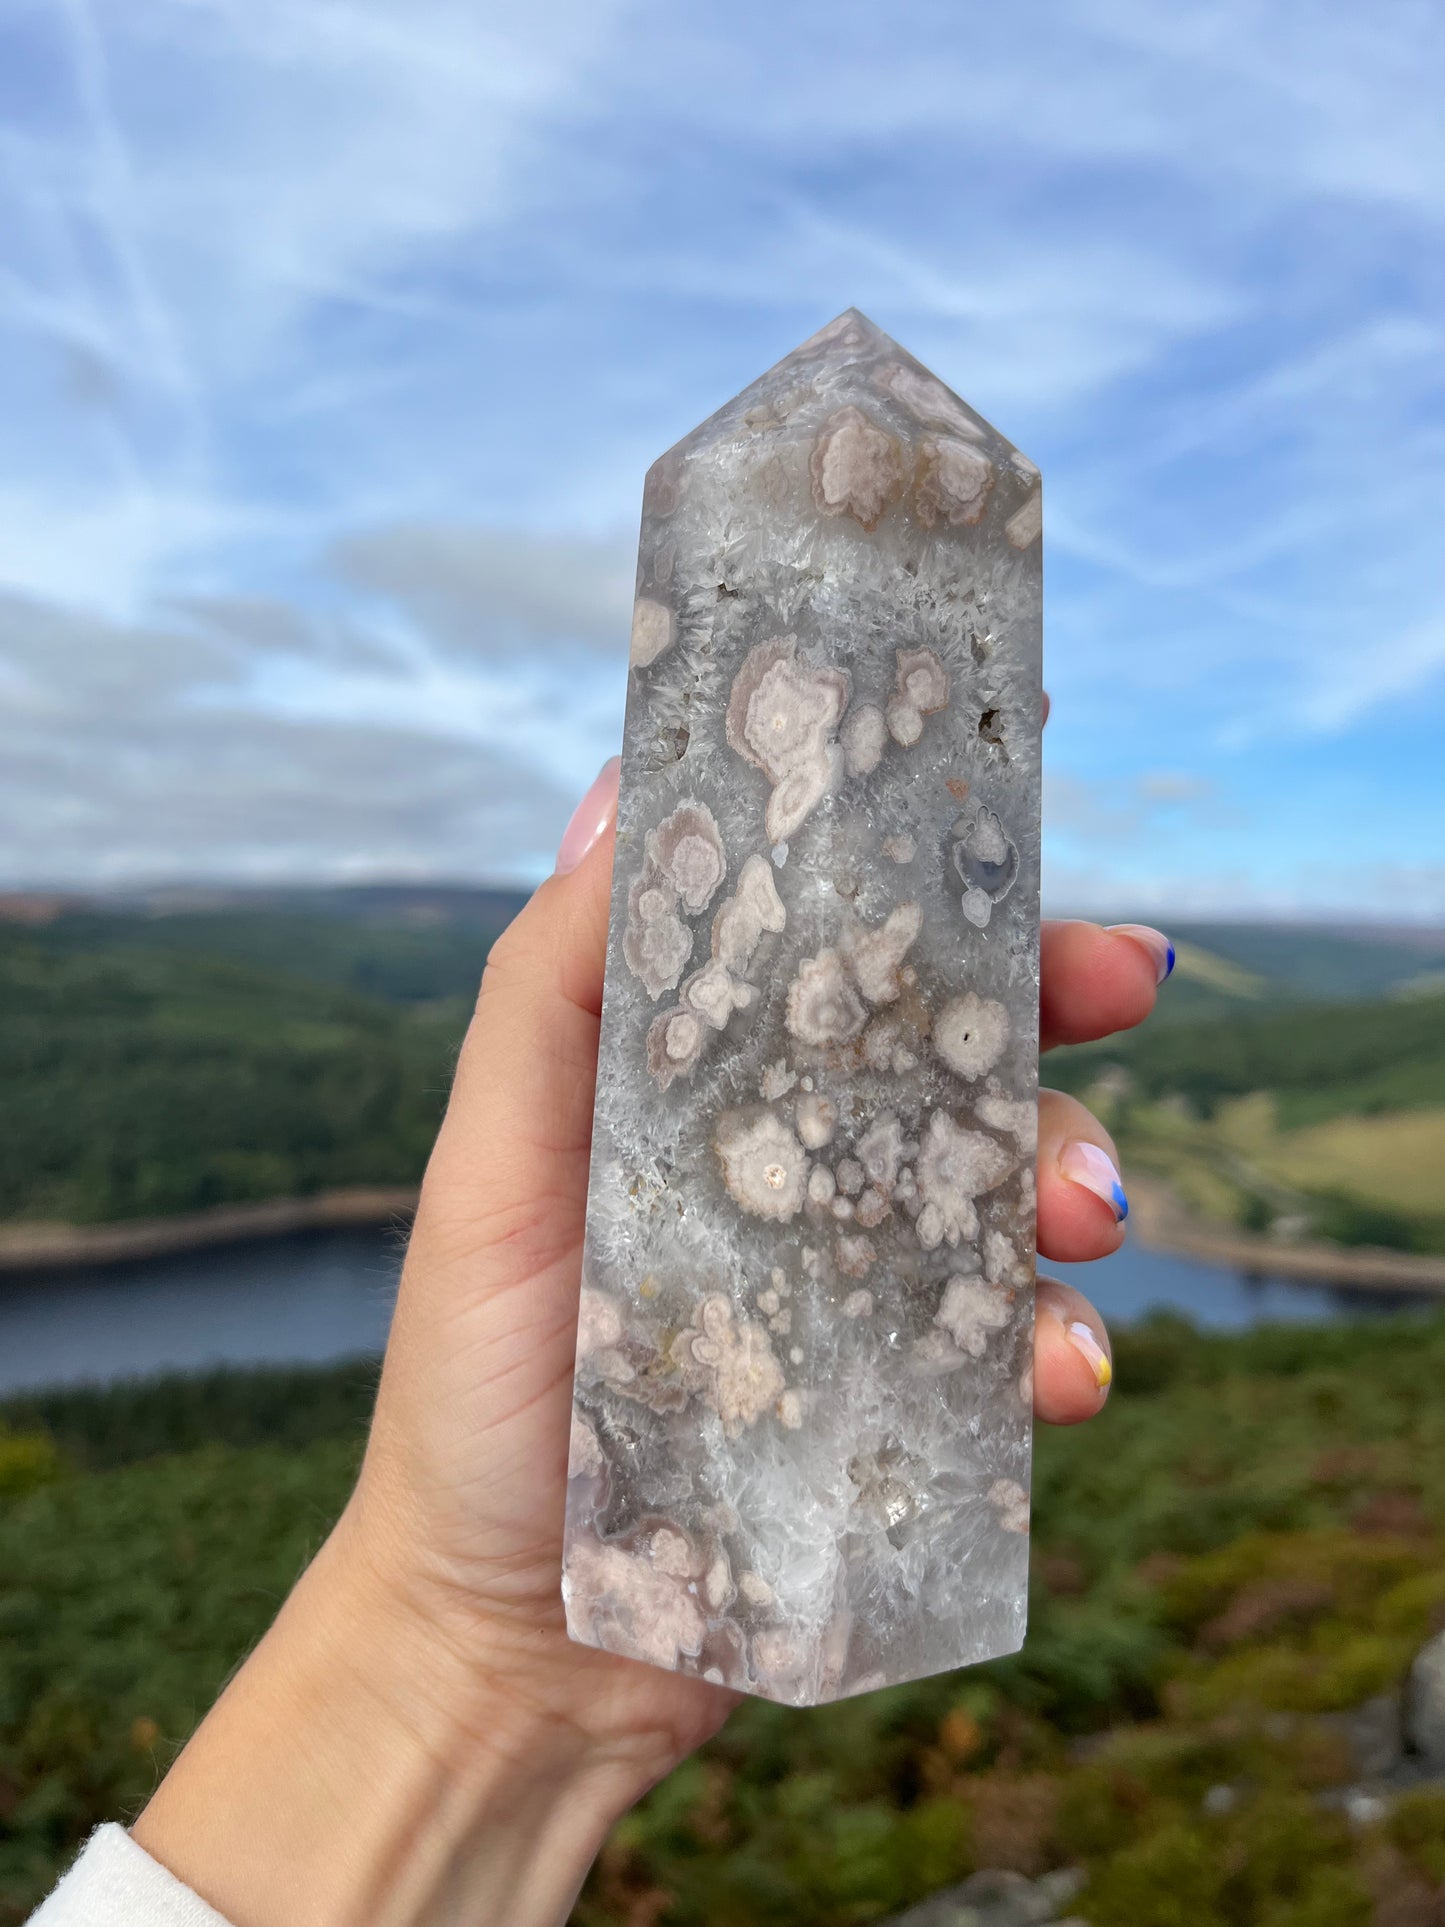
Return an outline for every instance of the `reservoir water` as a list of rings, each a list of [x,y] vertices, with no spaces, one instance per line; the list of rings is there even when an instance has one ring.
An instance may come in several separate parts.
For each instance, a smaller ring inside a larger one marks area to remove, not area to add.
[[[0,1276],[0,1393],[51,1384],[112,1380],[223,1363],[318,1362],[382,1348],[386,1336],[402,1252],[391,1231],[351,1230],[309,1234],[118,1265]],[[1251,1276],[1129,1243],[1116,1256],[1094,1265],[1045,1267],[1083,1289],[1114,1324],[1130,1322],[1158,1306],[1182,1311],[1202,1327],[1233,1328],[1270,1321],[1317,1321],[1388,1314],[1421,1301]]]

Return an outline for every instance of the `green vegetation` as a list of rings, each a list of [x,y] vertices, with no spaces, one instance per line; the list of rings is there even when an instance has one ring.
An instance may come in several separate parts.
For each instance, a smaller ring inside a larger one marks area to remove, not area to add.
[[[1166,1178],[1196,1211],[1255,1232],[1276,1227],[1351,1244],[1375,1244],[1428,1253],[1445,1253],[1445,997],[1421,995],[1368,1003],[1323,1003],[1264,1008],[1245,1006],[1188,1021],[1148,1025],[1136,1033],[1058,1054],[1048,1065],[1048,1080],[1087,1097],[1111,1127],[1131,1165]]]
[[[7,1097],[0,1115],[0,1217],[85,1223],[180,1213],[216,1204],[307,1194],[332,1186],[409,1183],[419,1177],[441,1114],[467,1004],[403,1006],[281,971],[129,940],[76,949],[47,935],[0,930],[0,1080]]]
[[[1265,1090],[1276,1094],[1282,1126],[1290,1128],[1344,1114],[1367,1115],[1445,1105],[1445,996],[1358,1004],[1312,1004],[1289,1008],[1248,1009],[1189,1023],[1149,1024],[1134,1033],[1070,1051],[1049,1061],[1049,1078],[1079,1090],[1095,1080],[1107,1064],[1126,1067],[1132,1094],[1140,1099],[1183,1098],[1200,1116],[1213,1116],[1225,1101]]]
[[[76,910],[38,928],[0,924],[0,1073],[7,1099],[0,1121],[0,1222],[47,1220],[83,1224],[178,1214],[214,1205],[310,1194],[330,1187],[408,1184],[418,1180],[444,1104],[454,1056],[490,945],[524,899],[514,891],[362,890],[291,893],[166,913]]]
[[[1418,1645],[1445,1621],[1445,1318],[1207,1337],[1170,1318],[1121,1335],[1115,1403],[1095,1427],[1038,1438],[1034,1599],[1027,1647],[1009,1661],[809,1713],[747,1702],[715,1743],[676,1773],[617,1828],[577,1909],[579,1927],[815,1927],[877,1919],[980,1866],[1084,1866],[1089,1882],[1074,1909],[1094,1927],[1334,1927],[1434,1919],[1445,1883],[1445,1793],[1421,1789],[1375,1824],[1349,1827],[1319,1796],[1351,1776],[1341,1715],[1373,1694],[1396,1690]],[[134,1810],[327,1529],[353,1477],[374,1367],[363,1363],[325,1372],[239,1373],[12,1401],[0,1415],[0,1924],[18,1923],[92,1824]],[[1386,1898],[1416,1911],[1375,1914]]]
[[[1397,1927],[1445,1916],[1445,1790],[1412,1792],[1376,1824],[1348,1826],[1321,1797],[1350,1775],[1342,1715],[1373,1694],[1396,1691],[1414,1650],[1445,1622],[1445,1320],[1221,1337],[1163,1318],[1118,1340],[1119,1392],[1096,1427],[1039,1437],[1032,1630],[1012,1660],[808,1714],[752,1703],[618,1828],[577,1908],[578,1927],[803,1927],[873,1921],[978,1867],[1086,1869],[1076,1911],[1094,1927]],[[514,900],[357,892],[152,914],[70,914],[39,930],[0,925],[0,1220],[103,1221],[420,1176],[484,954]],[[135,1810],[326,1531],[354,1476],[374,1387],[374,1360],[328,1370],[231,1372],[13,1399],[0,1412],[0,1927],[20,1922],[94,1823]],[[1251,1228],[1445,1252],[1445,1011],[1435,946],[1243,927],[1181,930],[1181,970],[1145,1031],[1052,1058],[1049,1077],[1100,1105],[1133,1164],[1160,1174],[1201,1213]]]
[[[415,1004],[472,997],[488,947],[526,898],[519,892],[495,891],[442,893],[439,901],[427,892],[345,891],[294,894],[294,899],[148,915],[92,912],[70,913],[36,934],[47,950],[61,957],[135,951],[227,960],[400,1004]]]

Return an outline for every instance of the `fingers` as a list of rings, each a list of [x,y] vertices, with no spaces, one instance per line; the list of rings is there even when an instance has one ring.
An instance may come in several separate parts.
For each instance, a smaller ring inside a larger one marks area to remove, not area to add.
[[[617,795],[617,759],[607,765],[574,817],[559,853],[559,872],[543,884],[491,949],[474,1015],[464,1043],[445,1120],[426,1177],[417,1237],[448,1231],[473,1250],[484,1242],[502,1267],[524,1275],[545,1266],[580,1237],[591,1130]]]
[[[1096,1415],[1105,1404],[1112,1379],[1112,1356],[1107,1332],[1097,1311],[1079,1292],[1055,1279],[1039,1278],[1036,1299],[1034,1367],[1034,1411],[1042,1422],[1059,1425],[1077,1424]]]
[[[1040,1048],[1091,1041],[1138,1025],[1153,1009],[1158,987],[1174,967],[1174,948],[1162,934],[1143,925],[1122,925],[1109,929],[1078,920],[1045,922],[1041,935]]]
[[[1124,1224],[1129,1208],[1112,1139],[1082,1103],[1065,1093],[1045,1089],[1039,1098],[1038,1190],[1038,1245],[1043,1255],[1061,1262],[1081,1262],[1099,1258],[1115,1251],[1124,1240]]]
[[[1148,926],[1120,925],[1109,931],[1083,922],[1046,922],[1041,935],[1041,1048],[1092,1040],[1139,1024],[1151,1011],[1158,986],[1174,967],[1174,946]],[[1044,1089],[1039,1098],[1038,1239],[1040,1252],[1059,1261],[1089,1260],[1109,1254],[1122,1242],[1128,1209],[1112,1141],[1084,1106],[1062,1093]],[[1042,1422],[1070,1426],[1095,1416],[1105,1403],[1112,1380],[1112,1355],[1104,1322],[1084,1296],[1056,1279],[1040,1278],[1037,1285],[1034,1362],[1034,1411]],[[1051,704],[1043,694],[1043,720],[1046,725]]]

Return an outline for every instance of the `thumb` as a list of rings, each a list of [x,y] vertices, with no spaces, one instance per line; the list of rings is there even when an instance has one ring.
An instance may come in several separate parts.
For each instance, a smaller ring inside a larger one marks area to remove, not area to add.
[[[412,1245],[424,1243],[438,1259],[487,1257],[487,1282],[496,1285],[536,1274],[580,1243],[584,1219],[620,762],[612,758],[579,805],[562,843],[558,871],[541,886],[491,949],[443,1124],[427,1172]]]

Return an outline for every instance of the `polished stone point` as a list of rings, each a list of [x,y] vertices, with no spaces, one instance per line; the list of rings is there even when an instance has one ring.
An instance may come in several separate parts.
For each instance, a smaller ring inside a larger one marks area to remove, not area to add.
[[[1026,1621],[1037,1110],[1041,522],[1039,473],[1006,439],[855,309],[798,348],[653,464],[644,496],[578,1338],[563,1590],[575,1641],[790,1704],[818,1704],[1016,1650]]]

